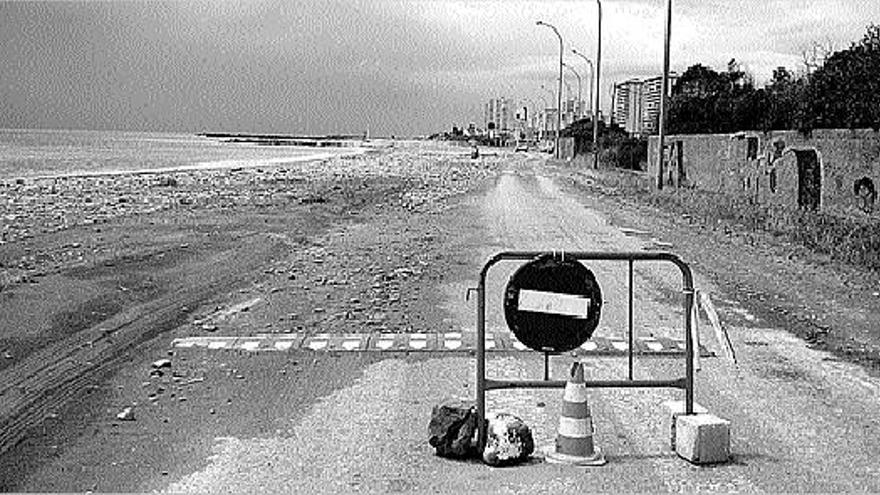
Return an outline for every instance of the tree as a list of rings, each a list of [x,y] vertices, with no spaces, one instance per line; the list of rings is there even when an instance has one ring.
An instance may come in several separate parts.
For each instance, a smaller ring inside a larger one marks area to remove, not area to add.
[[[808,124],[812,127],[829,128],[842,127],[851,128],[870,127],[877,129],[880,125],[880,25],[869,25],[863,38],[848,49],[833,53],[810,77],[806,92]]]
[[[710,133],[733,132],[740,130],[757,128],[764,117],[765,96],[756,94],[752,76],[744,71],[736,60],[732,59],[727,66],[727,71],[720,73],[700,64],[689,67],[675,85],[669,108],[669,125],[671,133]]]

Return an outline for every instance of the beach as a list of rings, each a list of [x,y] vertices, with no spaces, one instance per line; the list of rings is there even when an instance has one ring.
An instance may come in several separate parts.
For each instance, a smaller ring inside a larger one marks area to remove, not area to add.
[[[153,338],[176,330],[203,334],[213,330],[200,321],[205,315],[240,298],[241,291],[274,278],[310,297],[309,286],[331,287],[345,305],[362,308],[345,317],[297,297],[260,330],[269,332],[316,331],[328,328],[326,318],[343,320],[337,331],[373,331],[384,328],[406,332],[405,314],[388,308],[400,303],[400,289],[378,288],[371,299],[355,304],[347,288],[359,277],[375,277],[371,270],[335,275],[322,269],[305,280],[296,260],[332,257],[314,240],[341,226],[375,222],[377,218],[405,218],[414,225],[428,226],[422,219],[443,211],[449,201],[485,184],[497,171],[498,159],[470,160],[468,148],[421,142],[395,142],[369,152],[271,166],[207,168],[11,179],[0,182],[3,228],[0,281],[0,376],[4,385],[0,391],[0,449],[7,450],[26,437],[29,430],[67,407],[116,372]],[[381,280],[415,279],[446,271],[446,262],[406,261],[409,266],[384,266],[398,262],[394,251],[361,253],[364,265],[376,269]],[[390,250],[431,249],[431,234],[423,233],[423,239]]]

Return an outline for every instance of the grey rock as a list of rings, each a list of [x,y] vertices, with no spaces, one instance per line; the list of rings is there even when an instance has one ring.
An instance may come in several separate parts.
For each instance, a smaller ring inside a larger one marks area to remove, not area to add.
[[[169,368],[170,368],[172,363],[169,359],[161,359],[152,363],[152,368],[156,369]]]
[[[132,407],[126,407],[120,412],[116,416],[118,420],[125,421],[134,421],[135,419]]]

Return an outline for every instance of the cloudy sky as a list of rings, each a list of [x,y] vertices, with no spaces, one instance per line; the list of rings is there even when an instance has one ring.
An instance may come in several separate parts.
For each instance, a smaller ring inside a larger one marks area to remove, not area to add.
[[[191,132],[209,130],[305,133],[359,133],[369,128],[373,135],[421,135],[480,120],[482,103],[490,97],[551,98],[540,86],[554,87],[559,43],[552,30],[534,24],[538,19],[556,25],[565,40],[565,60],[583,76],[585,98],[589,70],[583,60],[571,54],[571,47],[595,58],[597,10],[594,0],[545,1],[345,0],[263,0],[91,1],[73,2],[0,2],[0,128],[124,129]],[[862,36],[868,23],[880,23],[880,0],[674,0],[672,67],[680,72],[697,62],[721,69],[734,57],[762,83],[776,66],[799,67],[802,51],[816,41],[842,49]],[[661,73],[664,0],[603,0],[602,107],[609,108],[611,82]],[[566,80],[576,92],[577,80],[566,70]]]

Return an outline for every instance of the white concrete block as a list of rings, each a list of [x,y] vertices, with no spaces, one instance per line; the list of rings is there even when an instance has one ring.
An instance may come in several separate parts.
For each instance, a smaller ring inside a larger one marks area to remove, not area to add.
[[[675,451],[676,439],[676,418],[685,413],[685,401],[664,401],[663,405],[669,413],[664,418],[663,427],[663,431],[670,431],[670,449]],[[700,414],[704,414],[708,412],[706,408],[703,407],[695,402],[693,407],[694,413]]]
[[[677,440],[675,450],[679,456],[695,464],[706,464],[728,462],[730,454],[730,422],[710,414],[697,414],[693,415],[679,415],[676,419]]]

